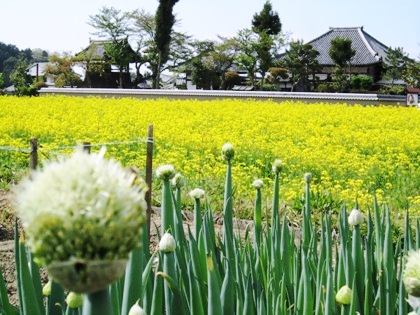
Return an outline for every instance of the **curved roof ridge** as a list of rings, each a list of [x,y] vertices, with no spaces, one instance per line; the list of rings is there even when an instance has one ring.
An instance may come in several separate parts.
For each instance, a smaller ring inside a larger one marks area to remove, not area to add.
[[[330,27],[330,30],[335,30],[346,29],[344,30],[353,29],[363,29],[363,26],[355,26],[353,27]]]
[[[363,31],[363,27],[359,27],[357,30],[363,42],[368,50],[375,58],[379,58],[378,53],[372,47],[368,41],[365,36],[365,32]]]

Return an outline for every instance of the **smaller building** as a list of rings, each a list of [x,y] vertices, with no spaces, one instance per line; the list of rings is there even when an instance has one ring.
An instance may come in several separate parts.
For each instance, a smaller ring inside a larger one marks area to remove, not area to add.
[[[49,75],[45,75],[45,70],[49,62],[36,62],[38,63],[34,63],[26,69],[28,75],[30,75],[33,79],[37,81],[42,77],[45,83],[48,87],[54,87],[55,82],[55,78],[54,77]]]

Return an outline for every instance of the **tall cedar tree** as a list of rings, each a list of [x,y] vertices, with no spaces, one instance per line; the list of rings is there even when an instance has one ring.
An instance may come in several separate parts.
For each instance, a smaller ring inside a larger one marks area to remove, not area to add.
[[[255,33],[261,33],[265,32],[268,35],[278,35],[281,31],[282,24],[281,24],[279,16],[277,12],[273,12],[272,5],[270,1],[266,1],[262,10],[260,13],[256,13],[253,17],[252,24],[252,28]]]
[[[169,50],[171,39],[171,34],[173,26],[175,22],[175,17],[173,13],[173,6],[180,0],[159,0],[159,5],[156,12],[156,31],[154,39],[159,54],[158,69],[157,79],[155,83],[157,85],[153,88],[159,88],[160,70],[163,64],[168,60],[169,54]]]

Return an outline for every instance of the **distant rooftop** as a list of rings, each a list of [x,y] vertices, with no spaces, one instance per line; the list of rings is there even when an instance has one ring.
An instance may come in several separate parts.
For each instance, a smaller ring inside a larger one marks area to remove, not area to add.
[[[352,48],[356,50],[356,55],[352,58],[351,63],[353,65],[367,65],[379,63],[380,61],[385,59],[388,47],[363,30],[363,26],[358,27],[330,27],[329,31],[315,39],[309,42],[320,54],[317,59],[321,65],[335,65],[329,54],[329,50],[331,46],[331,41],[338,37],[352,39]]]

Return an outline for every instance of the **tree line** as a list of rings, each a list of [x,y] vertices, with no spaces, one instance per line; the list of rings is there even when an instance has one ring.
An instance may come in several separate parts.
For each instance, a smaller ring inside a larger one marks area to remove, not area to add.
[[[321,71],[317,58],[319,54],[311,45],[302,41],[289,41],[289,34],[282,31],[282,24],[278,13],[273,10],[270,0],[265,2],[261,11],[254,14],[249,28],[239,30],[236,36],[230,37],[218,36],[218,40],[197,40],[185,33],[174,30],[177,20],[173,13],[173,8],[179,0],[160,0],[155,14],[139,9],[128,12],[123,12],[113,7],[102,7],[97,14],[89,16],[88,23],[96,30],[92,34],[105,41],[103,45],[107,59],[97,56],[94,46],[73,56],[66,54],[49,56],[44,50],[28,50],[20,51],[13,45],[0,44],[0,87],[14,84],[19,94],[32,93],[44,83],[31,81],[25,73],[25,66],[32,62],[50,61],[45,73],[54,77],[56,86],[90,86],[93,74],[101,75],[110,69],[112,65],[117,67],[119,73],[118,88],[132,88],[145,81],[152,81],[152,88],[161,88],[161,73],[167,71],[174,73],[188,73],[197,88],[206,89],[229,89],[238,84],[246,84],[258,90],[279,90],[286,80],[292,84],[292,90],[307,91],[364,91],[372,88],[373,78],[361,75],[351,76],[351,61],[355,53],[350,39],[337,38],[332,41],[329,54],[335,64],[335,69],[327,88],[315,75]],[[392,87],[397,79],[403,79],[409,86],[420,87],[420,62],[409,58],[402,48],[390,49],[384,64],[384,76],[390,79]],[[91,76],[87,75],[84,83],[72,69],[73,64],[82,65]],[[123,78],[129,71],[128,64],[134,64],[136,70],[129,79]]]

